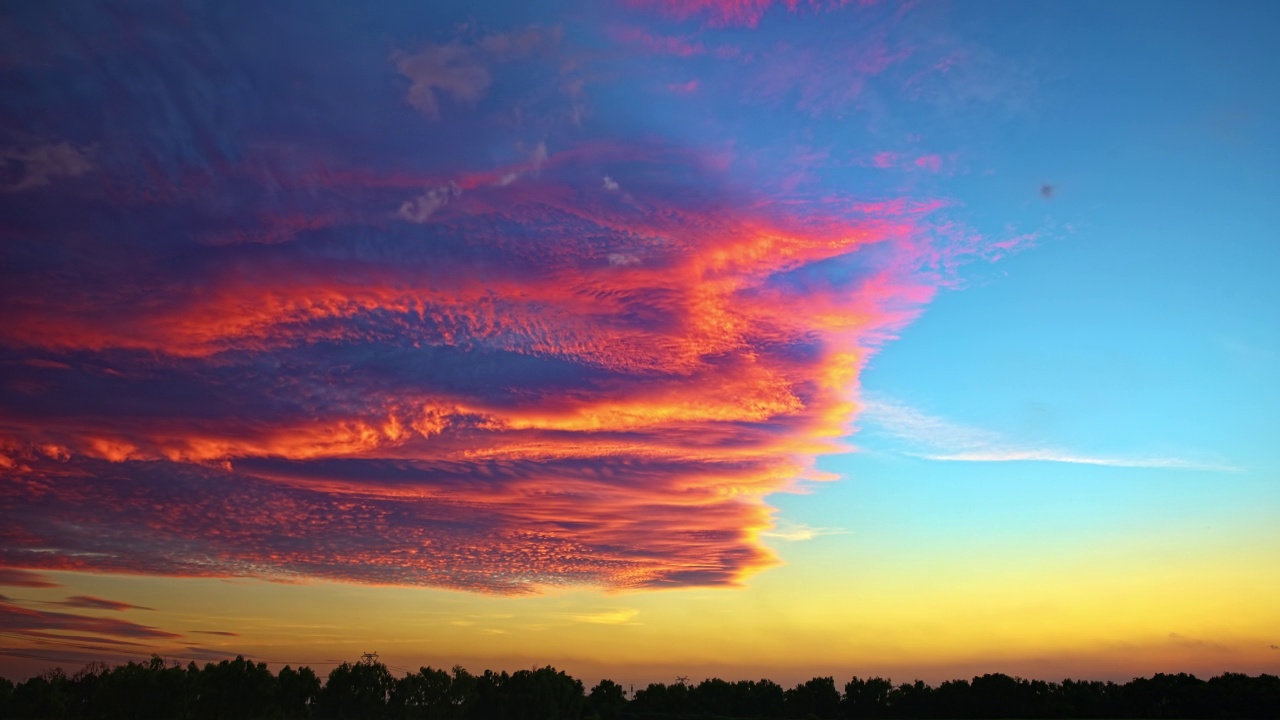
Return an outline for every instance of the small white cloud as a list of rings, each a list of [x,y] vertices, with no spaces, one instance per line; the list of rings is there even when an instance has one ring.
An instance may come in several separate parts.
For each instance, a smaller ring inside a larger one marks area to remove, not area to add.
[[[611,266],[625,266],[637,264],[641,261],[637,256],[631,254],[619,253],[610,253],[607,257]]]
[[[525,166],[504,174],[495,184],[502,187],[509,185],[526,173],[531,172],[536,175],[549,156],[545,143],[539,142],[530,153]]]
[[[620,190],[620,185],[613,179],[609,176],[605,175],[603,179],[603,186],[606,191],[614,192]]]
[[[452,199],[462,194],[460,188],[454,183],[434,188],[419,196],[406,201],[399,208],[397,216],[410,222],[424,223],[437,211],[444,206]]]
[[[849,534],[848,530],[841,528],[814,527],[803,524],[781,524],[770,531],[761,532],[761,536],[792,542],[806,541],[823,536]]]
[[[912,448],[907,454],[929,460],[957,462],[1047,462],[1129,468],[1154,468],[1233,472],[1239,469],[1225,464],[1200,462],[1172,456],[1143,456],[1133,457],[1096,455],[1015,443],[994,432],[960,425],[901,404],[881,399],[863,401],[862,418],[870,425],[907,443]]]
[[[63,177],[77,177],[94,169],[89,157],[91,149],[79,149],[64,141],[57,143],[23,144],[0,149],[0,164],[14,163],[18,165],[18,180],[1,188],[5,192],[17,192],[49,184],[52,180]]]

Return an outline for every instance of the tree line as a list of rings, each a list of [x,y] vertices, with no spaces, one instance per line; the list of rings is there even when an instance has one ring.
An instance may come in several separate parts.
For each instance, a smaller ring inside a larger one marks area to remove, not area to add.
[[[239,657],[217,663],[178,665],[153,656],[149,662],[116,665],[92,664],[71,676],[56,668],[17,684],[0,677],[0,718],[16,720],[210,720],[291,719],[380,720],[423,719],[542,720],[744,718],[894,719],[942,718],[1280,718],[1280,677],[1227,673],[1205,680],[1186,674],[1160,674],[1123,683],[1067,680],[1057,683],[992,674],[932,686],[920,681],[895,685],[885,678],[853,678],[839,691],[832,677],[817,677],[788,689],[768,679],[732,682],[714,678],[691,684],[684,677],[671,684],[654,683],[630,695],[612,680],[602,680],[587,692],[581,681],[551,667],[474,675],[457,666],[449,670],[426,667],[398,678],[380,661],[338,664],[323,681],[310,667],[284,667],[274,675],[266,664]]]

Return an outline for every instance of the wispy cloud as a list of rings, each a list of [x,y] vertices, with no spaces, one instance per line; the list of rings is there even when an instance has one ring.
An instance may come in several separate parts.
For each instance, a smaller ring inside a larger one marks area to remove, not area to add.
[[[35,588],[47,588],[60,587],[59,583],[53,581],[46,576],[35,572],[14,568],[0,567],[0,586],[5,586]]]
[[[52,604],[78,608],[116,611],[139,610],[153,610],[153,608],[136,605],[128,603],[89,596],[71,596],[64,600]]]
[[[860,418],[864,425],[883,432],[905,443],[907,454],[930,460],[957,462],[1047,462],[1129,468],[1155,468],[1228,472],[1239,470],[1227,464],[1198,461],[1176,456],[1118,456],[1083,453],[1014,442],[999,433],[958,424],[891,400],[879,399],[864,399]]]
[[[18,171],[15,179],[0,186],[0,192],[13,193],[45,186],[60,178],[78,177],[89,172],[94,168],[91,148],[78,148],[67,142],[29,142],[0,149],[0,165],[15,165]]]
[[[791,542],[802,542],[825,536],[850,534],[849,530],[843,528],[810,526],[802,523],[791,523],[783,522],[770,530],[762,532],[760,536]]]
[[[592,613],[579,614],[572,616],[575,621],[589,624],[626,625],[638,624],[633,621],[639,614],[638,610],[630,608],[619,608]]]
[[[120,638],[159,640],[176,638],[181,636],[157,628],[119,619],[95,617],[70,613],[50,612],[21,607],[12,603],[0,602],[0,626],[9,632],[23,634],[57,631],[88,632]]]

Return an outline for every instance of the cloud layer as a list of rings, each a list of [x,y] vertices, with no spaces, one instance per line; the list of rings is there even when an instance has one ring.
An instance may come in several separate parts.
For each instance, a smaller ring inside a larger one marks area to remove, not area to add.
[[[549,21],[495,31],[448,15],[417,20],[455,33],[426,42],[411,34],[389,56],[379,31],[349,32],[336,13],[276,37],[290,19],[263,9],[244,17],[93,16],[18,18],[49,37],[48,54],[0,64],[7,86],[26,88],[5,100],[14,136],[50,135],[21,157],[34,164],[1,195],[0,310],[0,566],[201,576],[314,577],[516,594],[567,583],[626,589],[733,584],[776,561],[759,538],[773,526],[767,496],[814,478],[813,457],[836,448],[851,423],[859,370],[870,352],[916,315],[957,263],[991,248],[939,218],[947,202],[902,192],[857,196],[789,171],[796,148],[726,146],[723,133],[741,116],[731,103],[677,129],[614,97],[616,81],[640,70]],[[723,86],[770,103],[777,74],[722,54]],[[852,67],[846,105],[899,57],[874,50],[877,60]],[[768,3],[700,8],[726,24],[755,24]],[[830,94],[824,85],[773,127],[784,136]],[[9,619],[37,631],[65,617],[8,607]],[[83,67],[88,52],[100,70],[73,86],[61,80]],[[648,102],[689,102],[704,91],[673,97],[660,82]],[[248,28],[234,33],[190,34],[201,23]],[[62,47],[61,36],[98,38],[94,47]],[[391,30],[404,21],[398,15],[369,19]],[[138,40],[113,44],[117,24]]]

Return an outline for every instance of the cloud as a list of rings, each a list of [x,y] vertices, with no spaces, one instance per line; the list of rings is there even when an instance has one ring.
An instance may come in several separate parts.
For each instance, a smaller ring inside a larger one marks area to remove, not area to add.
[[[191,633],[231,637],[238,637],[239,633],[223,631],[192,630]]]
[[[60,631],[87,632],[119,638],[155,640],[176,638],[181,636],[155,628],[119,619],[94,617],[68,613],[48,612],[21,607],[10,603],[0,602],[0,626],[10,633],[39,636],[48,634],[43,631]]]
[[[420,223],[426,223],[432,215],[447,204],[452,199],[458,197],[462,192],[456,184],[449,184],[430,189],[423,194],[402,203],[397,212],[398,217],[409,222]]]
[[[790,542],[802,542],[824,536],[849,534],[849,531],[841,528],[813,527],[800,523],[789,523],[761,533],[762,536]]]
[[[708,51],[702,43],[687,37],[660,35],[653,34],[642,28],[636,27],[622,27],[614,30],[611,34],[617,41],[638,46],[654,54],[682,57],[691,57],[704,54]]]
[[[997,433],[957,424],[893,401],[882,399],[864,399],[862,421],[871,427],[906,442],[909,454],[929,460],[956,462],[1047,462],[1129,468],[1155,468],[1231,472],[1237,469],[1228,465],[1200,462],[1171,456],[1137,456],[1133,457],[1096,455],[1013,443]]]
[[[91,596],[71,596],[62,601],[55,603],[69,607],[117,611],[136,610],[153,610],[153,608],[145,607],[122,602],[104,599]]]
[[[887,331],[911,319],[922,295],[909,271],[861,257],[874,247],[915,252],[923,206],[824,202],[802,214],[747,198],[705,205],[651,180],[692,171],[654,160],[644,192],[654,210],[581,204],[576,176],[602,177],[597,167],[562,166],[536,184],[442,191],[458,212],[431,215],[431,236],[386,236],[370,247],[360,236],[318,235],[308,242],[211,248],[198,278],[175,286],[166,305],[104,304],[67,287],[45,311],[7,325],[0,346],[45,346],[47,358],[79,358],[70,369],[15,364],[11,380],[34,383],[65,374],[37,396],[7,395],[2,450],[28,468],[0,490],[4,506],[24,509],[6,519],[0,561],[53,568],[208,576],[313,577],[513,593],[569,583],[624,589],[733,584],[776,561],[757,535],[771,524],[765,497],[811,477],[813,453],[836,448],[854,409],[849,395],[861,361]],[[117,276],[121,292],[146,277]],[[849,270],[808,276],[807,267]],[[519,187],[537,202],[510,195]]]
[[[518,166],[509,169],[499,177],[496,183],[499,186],[507,186],[526,173],[532,173],[536,174],[547,160],[549,156],[545,143],[539,142],[528,154],[526,162]]]
[[[399,53],[393,57],[398,71],[412,81],[406,97],[407,102],[430,119],[440,120],[439,93],[447,93],[460,102],[473,104],[484,96],[492,81],[491,75],[471,50],[456,43],[442,46],[429,46],[412,55]]]
[[[776,5],[793,12],[803,9],[816,10],[834,9],[849,4],[849,0],[809,0],[803,3],[799,0],[627,0],[631,6],[653,8],[664,14],[680,19],[701,18],[708,24],[716,27],[731,26],[756,27],[768,11]],[[860,4],[871,4],[864,0]]]
[[[697,93],[702,84],[698,79],[694,79],[680,83],[672,83],[665,86],[668,91],[680,95],[691,95]]]
[[[632,621],[640,614],[638,610],[630,608],[621,608],[591,613],[574,615],[573,619],[578,622],[592,624],[621,625],[630,625],[639,624]]]
[[[0,567],[0,586],[6,586],[36,588],[46,588],[59,587],[59,584],[38,573],[14,568]]]
[[[86,148],[77,148],[65,141],[61,142],[29,143],[0,148],[0,165],[16,165],[17,177],[0,186],[0,192],[14,193],[47,185],[59,178],[77,177],[92,171],[95,167],[90,159],[93,150]]]
[[[138,45],[121,42],[101,57],[71,49],[66,70],[14,68],[19,90],[0,97],[10,116],[89,134],[101,182],[51,182],[0,196],[5,222],[0,287],[0,564],[27,569],[428,586],[507,595],[578,585],[619,591],[704,586],[731,587],[778,562],[769,539],[802,539],[835,530],[775,525],[771,496],[833,478],[815,469],[818,455],[841,450],[857,414],[856,388],[863,363],[914,319],[963,264],[1000,249],[980,232],[943,219],[945,200],[883,191],[858,193],[817,173],[793,182],[796,166],[822,163],[825,148],[795,149],[793,130],[812,125],[812,114],[863,99],[855,87],[906,51],[882,39],[788,48],[765,36],[729,63],[707,54],[663,60],[689,66],[667,76],[601,45],[587,29],[458,27],[434,3],[422,3],[369,32],[353,32],[340,14],[303,24],[266,4],[236,6],[237,36],[185,34],[161,15],[133,14]],[[704,94],[733,89],[731,102],[691,103],[663,92],[633,93],[694,78]],[[450,34],[386,59],[387,38],[404,37],[405,28],[434,28]],[[23,621],[83,633],[107,619],[48,613]],[[57,33],[31,22],[33,43],[113,35],[78,26]],[[20,586],[53,585],[35,573],[6,569],[0,577]],[[750,19],[754,9],[720,11],[706,4],[697,18]],[[268,31],[283,25],[299,38],[283,45]],[[145,626],[97,625],[136,634]],[[67,118],[102,117],[86,128]],[[146,57],[172,59],[159,70]]]
[[[493,81],[488,64],[523,59],[546,45],[559,41],[559,29],[548,30],[534,27],[513,32],[488,35],[471,46],[457,41],[440,45],[429,45],[414,53],[395,52],[392,57],[398,71],[411,81],[405,100],[428,118],[437,121],[441,119],[440,100],[444,93],[460,104],[473,105],[485,97]]]

